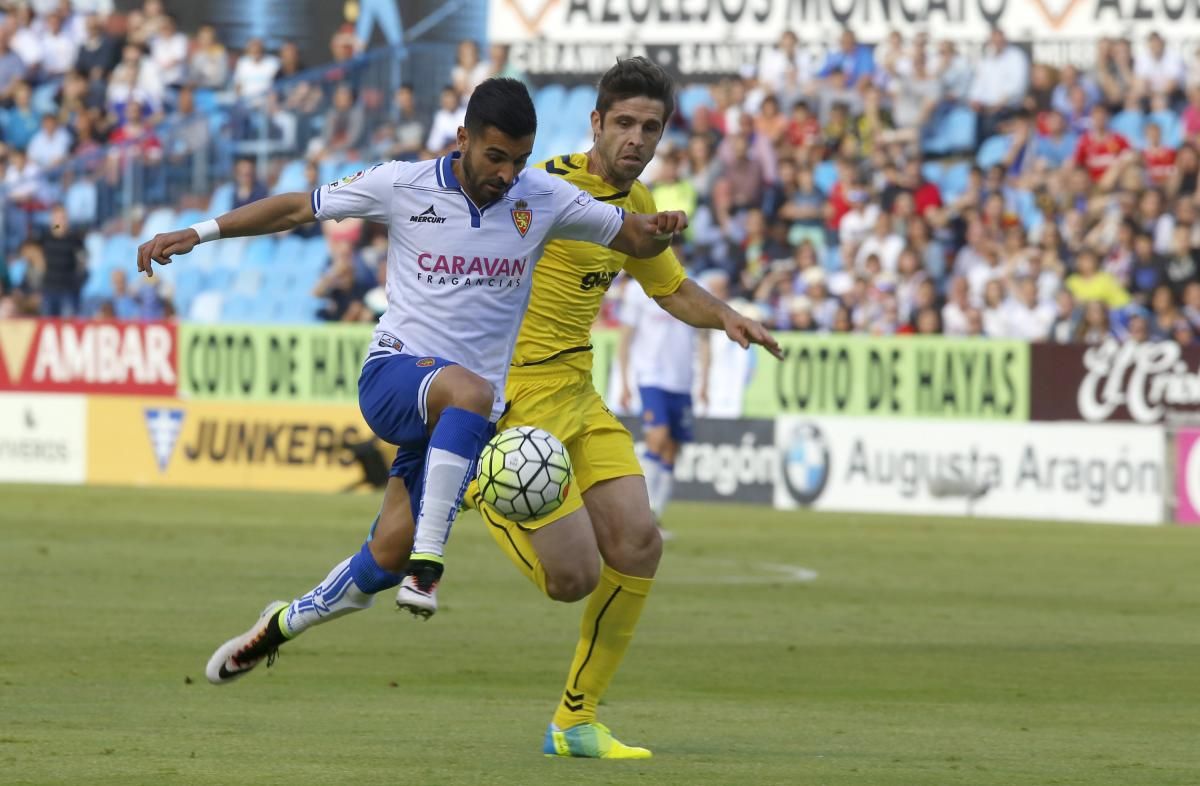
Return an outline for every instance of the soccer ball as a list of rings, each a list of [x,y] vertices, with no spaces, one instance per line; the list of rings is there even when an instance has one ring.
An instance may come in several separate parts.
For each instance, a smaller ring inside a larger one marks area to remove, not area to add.
[[[480,456],[478,482],[483,501],[507,519],[517,522],[529,521],[548,515],[559,508],[567,496],[572,472],[569,455],[559,440],[544,430],[527,425],[508,429],[496,435],[484,448]]]

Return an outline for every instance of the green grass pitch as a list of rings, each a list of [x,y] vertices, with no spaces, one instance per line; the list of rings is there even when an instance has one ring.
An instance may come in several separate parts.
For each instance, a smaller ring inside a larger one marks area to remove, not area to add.
[[[972,784],[1200,784],[1200,638],[1199,530],[780,513],[760,508],[677,504],[667,519],[676,532],[636,640],[601,713],[622,739],[655,749],[649,762],[545,760],[539,748],[574,645],[580,607],[547,602],[509,565],[471,513],[456,525],[439,615],[427,624],[397,615],[389,592],[373,609],[314,630],[283,649],[277,665],[222,689],[204,682],[203,666],[216,645],[246,628],[266,601],[298,595],[359,546],[378,499],[373,496],[325,496],[0,486],[0,623],[0,784],[388,784],[435,785],[712,784]]]

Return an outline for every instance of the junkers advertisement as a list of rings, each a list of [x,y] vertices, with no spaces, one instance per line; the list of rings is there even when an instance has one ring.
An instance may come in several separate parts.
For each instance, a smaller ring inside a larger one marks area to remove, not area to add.
[[[975,422],[968,425],[929,420],[888,421],[864,418],[812,418],[789,416],[776,419],[776,442],[781,457],[773,504],[782,510],[809,507],[820,510],[955,515],[971,512],[981,516],[1139,524],[1160,524],[1164,514],[1164,436],[1161,429],[1133,424],[1105,425],[1050,423],[1025,425]]]

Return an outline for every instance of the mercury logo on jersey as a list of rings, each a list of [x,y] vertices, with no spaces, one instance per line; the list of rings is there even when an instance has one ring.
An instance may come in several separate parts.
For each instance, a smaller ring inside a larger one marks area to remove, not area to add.
[[[597,272],[590,272],[581,277],[580,291],[588,291],[594,288],[598,287],[606,291],[610,288],[615,278],[619,275],[619,271],[601,271]]]
[[[433,205],[431,205],[419,215],[414,215],[410,216],[410,222],[421,223],[441,224],[446,222],[447,218],[438,216]]]

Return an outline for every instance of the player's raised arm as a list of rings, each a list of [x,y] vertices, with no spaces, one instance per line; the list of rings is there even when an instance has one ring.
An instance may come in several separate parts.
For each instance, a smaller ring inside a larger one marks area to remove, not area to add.
[[[189,253],[198,243],[224,238],[263,235],[283,231],[318,220],[341,220],[350,216],[387,224],[395,179],[402,166],[399,162],[389,162],[361,171],[320,187],[310,193],[296,192],[267,197],[186,229],[158,235],[138,248],[138,270],[152,276],[152,263],[170,264],[172,255]]]
[[[744,348],[748,348],[750,344],[757,344],[762,346],[778,359],[782,359],[782,352],[776,340],[762,324],[741,315],[725,303],[715,297],[691,279],[686,279],[673,294],[655,298],[660,306],[678,320],[697,328],[724,330],[730,339]]]
[[[153,277],[153,261],[163,265],[171,264],[173,255],[189,253],[197,244],[222,238],[262,235],[287,230],[316,220],[311,194],[296,192],[271,196],[248,204],[213,219],[201,222],[185,229],[159,234],[138,248],[138,271]]]
[[[626,214],[620,230],[608,245],[612,249],[631,257],[642,259],[652,258],[666,251],[670,246],[675,233],[683,231],[688,225],[687,215],[682,211],[664,211],[652,214]]]

